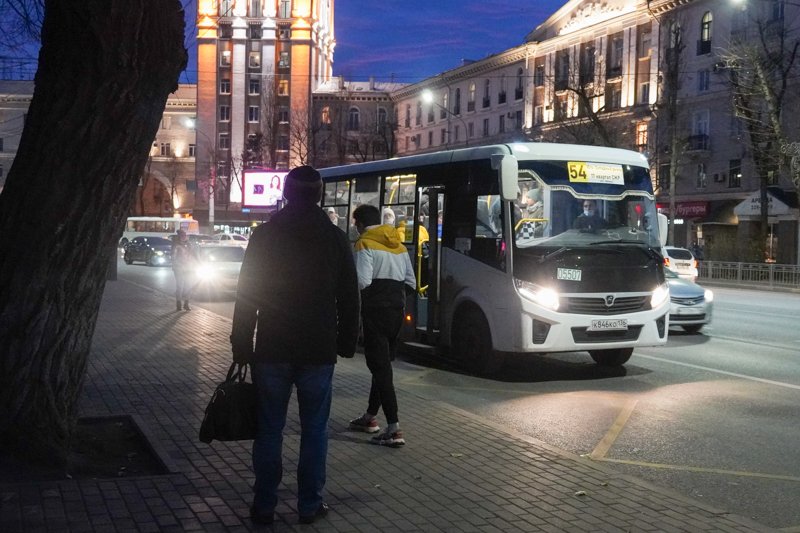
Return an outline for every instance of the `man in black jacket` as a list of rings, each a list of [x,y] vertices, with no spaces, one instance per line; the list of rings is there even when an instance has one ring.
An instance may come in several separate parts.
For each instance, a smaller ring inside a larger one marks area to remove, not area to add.
[[[288,204],[252,233],[241,270],[234,312],[231,340],[234,362],[252,362],[252,372],[258,395],[258,433],[253,445],[253,466],[256,477],[251,518],[262,525],[272,523],[277,502],[277,490],[282,477],[282,439],[292,387],[296,386],[300,413],[301,437],[298,471],[298,512],[301,523],[310,523],[327,514],[328,508],[321,498],[326,476],[327,432],[331,403],[333,370],[338,356],[353,357],[358,335],[359,296],[353,256],[345,232],[333,225],[317,204],[321,197],[322,183],[319,173],[310,166],[300,166],[288,173],[283,193]]]

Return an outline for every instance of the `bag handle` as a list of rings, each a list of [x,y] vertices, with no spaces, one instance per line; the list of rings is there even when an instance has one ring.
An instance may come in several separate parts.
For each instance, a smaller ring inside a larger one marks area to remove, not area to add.
[[[236,381],[245,382],[248,370],[248,363],[243,364],[234,362],[231,365],[227,373],[226,382],[232,382]]]

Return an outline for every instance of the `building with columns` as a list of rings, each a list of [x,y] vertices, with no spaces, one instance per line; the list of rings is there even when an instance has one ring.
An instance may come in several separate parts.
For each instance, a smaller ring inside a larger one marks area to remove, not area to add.
[[[243,212],[240,205],[242,169],[250,167],[287,169],[301,162],[307,149],[303,136],[295,133],[305,131],[311,122],[311,94],[332,76],[334,37],[333,1],[291,0],[199,0],[197,25],[198,69],[196,126],[198,139],[196,164],[197,198],[193,215],[209,229],[217,225],[247,225],[264,214]]]

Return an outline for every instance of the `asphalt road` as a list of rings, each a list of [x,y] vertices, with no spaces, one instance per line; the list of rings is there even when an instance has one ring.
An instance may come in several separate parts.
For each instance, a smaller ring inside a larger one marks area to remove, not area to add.
[[[773,527],[800,532],[800,428],[798,413],[800,402],[800,295],[724,288],[714,288],[716,297],[713,323],[695,336],[673,327],[667,347],[637,349],[625,368],[612,371],[595,366],[586,352],[540,356],[518,356],[508,362],[503,372],[492,380],[467,375],[452,363],[417,358],[397,360],[395,379],[400,386],[432,400],[444,401],[576,454],[587,455],[623,473],[634,475]],[[119,263],[118,277],[171,294],[173,285],[172,270]],[[194,303],[226,317],[232,317],[232,300]]]

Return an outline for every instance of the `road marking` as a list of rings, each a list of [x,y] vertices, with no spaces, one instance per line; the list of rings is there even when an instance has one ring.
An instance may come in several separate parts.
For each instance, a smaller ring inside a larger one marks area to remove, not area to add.
[[[589,455],[590,459],[601,460],[612,446],[624,427],[639,401],[635,399],[630,399],[625,404],[609,430]]]
[[[677,361],[654,356],[645,355],[635,351],[634,356],[671,364],[702,370],[710,372],[768,384],[796,390],[800,390],[800,385],[776,381],[747,375],[738,373],[721,370],[694,364]]]
[[[589,457],[599,462],[604,462],[622,464],[660,469],[706,473],[736,476],[787,481],[800,482],[800,477],[752,472],[698,467],[681,465],[663,464],[621,459],[605,458],[597,458]]]

